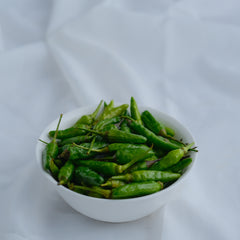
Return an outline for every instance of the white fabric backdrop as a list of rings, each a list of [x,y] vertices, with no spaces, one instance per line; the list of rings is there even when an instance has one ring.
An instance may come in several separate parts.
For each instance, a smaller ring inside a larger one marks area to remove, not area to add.
[[[240,185],[239,171],[240,167],[238,152],[239,147],[240,61],[240,3],[236,0],[223,1],[211,0],[194,1],[186,0],[116,1],[42,0],[0,1],[0,72],[1,86],[0,91],[1,129],[0,192],[0,239],[6,240],[75,239],[160,239],[208,239],[239,239]],[[35,145],[38,137],[45,126],[62,112],[66,112],[83,105],[97,103],[102,99],[129,102],[130,96],[134,96],[138,103],[152,106],[175,117],[189,128],[195,136],[200,150],[195,167],[179,200],[168,204],[165,208],[164,221],[160,210],[148,217],[132,223],[116,224],[108,224],[92,220],[77,213],[66,204],[39,174],[35,161]]]

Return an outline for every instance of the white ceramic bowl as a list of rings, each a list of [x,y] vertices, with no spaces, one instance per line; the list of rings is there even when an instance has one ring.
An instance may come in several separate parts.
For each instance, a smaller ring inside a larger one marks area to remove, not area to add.
[[[125,222],[139,219],[152,213],[166,204],[173,199],[177,198],[181,190],[184,185],[184,181],[189,173],[196,159],[196,153],[192,152],[190,153],[193,160],[192,164],[188,167],[182,176],[174,183],[165,189],[156,193],[142,197],[127,199],[116,200],[108,199],[101,199],[87,196],[76,193],[63,186],[59,186],[53,177],[43,169],[42,162],[42,152],[45,146],[42,142],[38,142],[36,148],[36,153],[37,163],[42,174],[48,179],[49,183],[53,185],[64,200],[73,208],[79,212],[91,218],[98,220],[109,222]],[[148,110],[159,120],[175,130],[176,136],[182,138],[184,142],[189,142],[187,143],[195,142],[193,137],[189,131],[180,123],[175,119],[163,113],[148,107],[139,107],[140,111]],[[84,114],[92,113],[96,106],[91,106],[89,107],[82,107],[63,115],[62,121],[60,125],[60,129],[64,129],[72,125]],[[58,118],[48,125],[42,133],[39,138],[45,141],[49,142],[48,132],[55,129],[58,121]]]

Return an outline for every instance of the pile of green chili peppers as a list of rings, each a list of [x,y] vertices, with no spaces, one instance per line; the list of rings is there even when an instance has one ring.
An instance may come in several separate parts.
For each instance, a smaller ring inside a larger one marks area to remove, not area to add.
[[[61,113],[56,130],[49,132],[49,137],[53,140],[49,143],[46,143],[42,156],[44,169],[50,173],[57,181],[59,185],[62,185],[78,193],[98,198],[117,199],[122,199],[138,197],[154,193],[159,191],[167,187],[178,180],[192,161],[188,151],[197,151],[193,143],[188,144],[179,139],[175,139],[175,130],[158,121],[148,110],[141,113],[134,98],[131,96],[130,107],[127,103],[116,107],[113,100],[108,104],[105,102],[101,101],[94,112],[90,114],[84,115],[72,126],[63,130],[58,130],[62,117]]]

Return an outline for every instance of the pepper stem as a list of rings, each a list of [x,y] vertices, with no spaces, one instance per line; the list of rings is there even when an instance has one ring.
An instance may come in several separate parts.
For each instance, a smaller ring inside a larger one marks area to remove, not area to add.
[[[102,132],[97,131],[83,128],[79,128],[79,129],[87,131],[91,133],[93,133],[99,135],[104,135],[104,133]]]
[[[39,141],[45,144],[49,144],[48,143],[42,140],[43,139],[38,139]]]
[[[189,144],[186,146],[181,149],[183,149],[185,154],[187,153],[190,148],[191,150],[191,148],[194,144],[194,142],[190,143],[192,144]]]
[[[97,149],[91,149],[91,151],[103,153],[101,152],[108,152],[108,150],[109,152],[108,147],[103,147],[105,148]],[[90,148],[79,145],[78,145],[75,143],[72,144],[72,145],[80,148],[85,150],[89,150]]]
[[[63,114],[60,114],[60,116],[57,126],[53,139],[56,139],[58,132],[59,127]]]
[[[89,153],[91,152],[96,139],[96,136],[94,136],[93,141],[92,139],[91,144],[87,153],[87,154],[91,154]]]

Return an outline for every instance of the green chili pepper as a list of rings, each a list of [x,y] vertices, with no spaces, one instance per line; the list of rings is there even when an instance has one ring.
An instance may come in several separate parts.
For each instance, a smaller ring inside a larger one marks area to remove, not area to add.
[[[129,105],[128,104],[124,104],[114,108],[110,108],[109,105],[106,107],[101,115],[98,120],[99,121],[110,118],[114,117],[119,116],[125,112]]]
[[[153,133],[153,132],[146,128],[142,125],[133,120],[128,120],[128,123],[131,129],[132,129],[138,134],[145,136],[150,144],[154,144],[154,147],[169,151],[169,150],[178,149],[179,147],[179,145],[170,141],[170,140],[161,136],[158,136]]]
[[[146,156],[151,149],[144,153],[138,154],[129,162],[123,165],[120,165],[113,162],[107,162],[92,160],[79,160],[75,163],[79,165],[88,167],[93,170],[97,172],[106,176],[113,176],[122,173],[134,164],[139,161],[143,161],[146,157]]]
[[[181,160],[177,163],[169,168],[166,169],[166,171],[178,173],[178,172],[182,172],[185,168],[191,164],[192,160],[192,158],[185,158]]]
[[[59,119],[55,133],[51,142],[47,144],[46,145],[45,149],[43,151],[42,155],[42,159],[45,170],[50,170],[50,169],[49,165],[51,160],[56,158],[58,154],[58,147],[56,139],[59,131],[59,126],[63,115],[61,114]]]
[[[106,101],[105,100],[104,103],[104,110],[108,105]]]
[[[103,184],[100,185],[103,187],[114,188],[122,186],[126,184],[124,181],[118,180],[109,179]]]
[[[130,128],[129,128],[126,120],[123,120],[120,126],[121,131],[129,133],[131,133],[131,132]]]
[[[194,144],[193,142],[185,147],[178,149],[170,151],[169,153],[157,162],[153,164],[150,168],[152,170],[164,170],[174,165],[181,160],[181,159],[188,151]]]
[[[60,159],[56,158],[55,160],[54,158],[54,163],[58,168],[59,170],[65,163],[66,162],[62,159]]]
[[[98,122],[94,127],[94,130],[108,131],[110,130],[117,129],[117,128],[114,124],[119,122],[120,121],[120,117],[114,117],[112,118],[106,119]],[[88,152],[88,154],[92,151],[93,145],[97,138],[99,140],[97,141],[102,141],[102,137],[100,136],[94,136],[89,149]]]
[[[84,166],[88,167],[94,171],[95,171],[100,174],[102,174],[106,176],[111,176],[116,175],[119,171],[119,165],[113,162],[107,162],[92,160],[78,160],[76,163],[77,165]]]
[[[104,181],[103,177],[99,175],[99,174],[87,167],[80,166],[76,168],[74,172],[74,182],[78,184],[83,184],[89,186],[100,186]]]
[[[148,169],[148,165],[146,161],[140,161],[142,162],[138,162],[128,169],[127,172],[129,173],[140,170],[146,170]]]
[[[59,169],[55,163],[54,164],[54,159],[53,158],[50,160],[49,167],[53,177],[56,179],[58,178]]]
[[[118,164],[125,164],[129,162],[138,154],[142,154],[146,152],[146,149],[138,148],[136,149],[122,149],[117,151],[116,154],[116,159]],[[146,156],[146,158],[148,158],[156,154],[155,153],[153,150],[150,150]]]
[[[87,191],[95,193],[97,193],[108,199],[110,198],[117,199],[129,198],[134,197],[138,197],[151,194],[160,191],[163,187],[163,183],[159,182],[149,181],[148,182],[134,183],[127,184],[113,189],[112,190],[108,189],[103,189],[99,187],[95,186],[90,188],[90,187],[74,185],[73,184],[69,186],[70,189],[76,192],[80,193],[83,191]]]
[[[67,144],[77,143],[75,144],[77,144],[85,142],[89,142],[91,141],[93,137],[88,135],[82,135],[80,136],[72,137],[64,139],[63,140],[59,142],[59,146],[63,146]]]
[[[81,135],[85,135],[87,132],[86,130],[90,127],[87,125],[81,124],[80,126],[80,123],[78,127],[73,127],[62,130],[59,130],[58,133],[57,137],[58,139],[62,139],[69,138]],[[49,134],[50,137],[53,137],[55,133],[55,131],[50,131]]]
[[[79,145],[73,144],[64,145],[63,148],[63,152],[58,156],[61,158],[71,160],[84,159],[88,159],[93,157],[97,154],[97,150],[107,146],[107,144],[103,142],[95,142],[93,146],[93,151],[88,154],[89,146],[90,148],[90,143],[83,143]]]
[[[101,136],[104,138],[105,138],[110,142],[117,142],[122,143],[120,142],[127,143],[144,143],[147,141],[146,137],[139,135],[130,133],[122,132],[122,131],[117,129],[113,129],[105,132],[101,132],[93,130],[86,130],[89,132],[100,135]]]
[[[104,197],[100,194],[95,192],[88,192],[87,195],[88,196],[96,198],[102,198]]]
[[[160,191],[163,187],[163,183],[159,182],[151,181],[145,181],[147,182],[133,183],[127,184],[119,187],[112,190],[111,198],[116,199],[122,199],[127,198],[138,197],[147,195]]]
[[[154,163],[158,160],[157,156],[154,155],[150,157],[145,159],[144,161],[138,162],[128,169],[126,172],[129,173],[140,170],[146,170]]]
[[[166,131],[168,136],[170,136],[174,137],[175,133],[175,131],[173,129],[166,126],[165,125],[165,129]]]
[[[107,146],[100,149],[95,149],[91,150],[100,153],[105,153],[114,152],[119,150],[130,149],[141,149],[147,151],[148,151],[152,148],[150,148],[146,145],[140,144],[121,143],[112,143]],[[82,146],[82,144],[80,145],[75,145],[78,146],[80,148],[87,150],[90,148]]]
[[[117,126],[114,124],[110,124],[105,126],[101,129],[102,132],[106,132],[114,130],[118,130]]]
[[[90,125],[94,122],[97,115],[100,110],[103,100],[101,100],[95,111],[91,114],[87,115],[83,115],[73,126],[74,127],[78,127],[82,125],[83,124]]]
[[[135,171],[131,173],[128,173],[124,175],[113,176],[111,179],[120,180],[130,182],[134,182],[153,181],[157,181],[166,182],[173,181],[179,178],[181,175],[177,173],[166,172],[153,170],[138,170],[140,171]]]
[[[167,133],[164,125],[160,122],[156,120],[150,112],[146,110],[141,114],[141,118],[144,124],[144,126],[157,135],[160,135],[164,137],[167,137]]]
[[[113,144],[109,144],[105,149],[102,149],[103,153],[104,151],[107,152],[111,152],[123,149],[142,149],[146,151],[148,151],[151,149],[147,146],[142,144],[138,144],[122,143],[111,143]]]
[[[115,124],[120,122],[121,118],[117,116],[116,117],[108,118],[104,120],[98,121],[94,127],[95,130],[101,130],[105,128],[107,126],[111,124]]]
[[[58,185],[64,185],[68,183],[70,181],[71,181],[73,174],[74,170],[74,166],[72,162],[71,161],[67,161],[64,165],[60,170],[58,175],[58,179],[59,181]]]
[[[132,96],[131,98],[130,105],[131,117],[135,120],[140,124],[142,125],[143,124],[141,119],[141,115],[138,108],[137,104],[134,98]]]
[[[110,198],[111,196],[111,190],[105,189],[100,188],[102,187],[94,186],[92,187],[82,186],[71,184],[70,186],[69,184],[69,189],[78,193],[82,193],[81,194],[86,191],[87,191],[99,194],[102,196],[104,196],[106,198]]]

